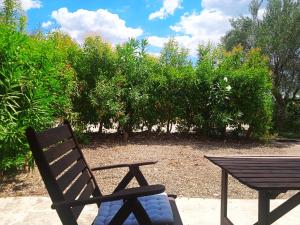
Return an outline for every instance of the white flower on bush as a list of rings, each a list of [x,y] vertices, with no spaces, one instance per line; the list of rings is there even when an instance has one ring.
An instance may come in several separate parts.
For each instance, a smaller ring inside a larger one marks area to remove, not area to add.
[[[227,77],[224,77],[224,81],[227,82],[228,82],[228,81]]]
[[[232,89],[230,85],[229,84],[226,88],[227,91],[230,91]]]

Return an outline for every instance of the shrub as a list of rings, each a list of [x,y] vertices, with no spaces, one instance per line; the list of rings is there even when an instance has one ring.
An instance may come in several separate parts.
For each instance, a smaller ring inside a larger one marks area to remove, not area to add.
[[[272,85],[267,65],[267,59],[261,53],[259,49],[253,49],[246,53],[238,46],[230,52],[225,52],[221,49],[213,49],[209,47],[200,47],[200,58],[197,69],[198,86],[199,96],[194,120],[198,128],[206,133],[219,132],[224,133],[227,126],[231,126],[238,131],[242,131],[242,125],[249,125],[248,136],[264,139],[268,137],[268,133],[271,127],[272,111]]]
[[[46,39],[40,35],[30,37],[11,28],[1,26],[0,31],[0,116],[0,171],[4,171],[23,168],[28,165],[32,165],[31,157],[25,136],[25,130],[27,126],[32,126],[39,130],[56,122],[55,119],[66,115],[70,107],[70,95],[72,92],[74,73],[72,69],[67,66],[64,55],[56,46],[55,40]]]

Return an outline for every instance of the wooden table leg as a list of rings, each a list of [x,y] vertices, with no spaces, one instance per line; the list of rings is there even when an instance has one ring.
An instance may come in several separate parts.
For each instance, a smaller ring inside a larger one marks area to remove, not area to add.
[[[263,191],[259,191],[258,208],[258,225],[270,225],[269,221],[270,205],[270,197],[268,193],[269,192]]]
[[[225,221],[227,217],[227,212],[228,190],[228,174],[223,168],[222,170],[221,187],[221,221],[221,225],[225,225],[226,223]]]
[[[280,205],[272,211],[268,213],[268,219],[267,217],[268,223],[268,224],[272,224],[291,210],[300,205],[300,192],[299,192],[293,196]],[[259,223],[257,222],[253,225],[259,225]],[[269,197],[270,200],[270,194],[268,197]]]

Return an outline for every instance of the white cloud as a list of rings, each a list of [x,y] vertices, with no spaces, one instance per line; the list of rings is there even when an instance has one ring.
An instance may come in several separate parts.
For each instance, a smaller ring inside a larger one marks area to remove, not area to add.
[[[185,13],[182,17],[181,15],[180,21],[170,27],[175,33],[174,37],[177,42],[182,46],[189,49],[192,56],[197,56],[197,49],[199,44],[205,44],[209,42],[215,45],[219,43],[221,38],[231,27],[229,19],[242,15],[249,15],[249,4],[252,0],[202,0],[201,4],[202,8],[201,12]],[[162,48],[163,44],[171,37],[150,36],[148,40],[150,45]],[[259,18],[261,18],[264,11],[264,2],[262,6],[258,13]]]
[[[37,8],[41,8],[42,6],[41,1],[37,0],[21,0],[21,3],[22,9],[26,11],[30,9]],[[3,5],[3,0],[0,0],[0,7],[4,6]]]
[[[163,2],[163,6],[157,11],[154,12],[149,15],[149,20],[152,20],[157,18],[162,19],[163,19],[170,15],[173,15],[176,9],[181,7],[181,0],[164,0]]]
[[[67,33],[74,39],[81,43],[87,36],[96,35],[100,35],[104,40],[109,41],[115,44],[127,41],[131,37],[135,38],[143,34],[143,30],[140,28],[135,28],[127,27],[124,20],[120,19],[120,17],[116,14],[111,13],[104,9],[99,9],[96,11],[92,11],[81,9],[74,12],[69,12],[67,8],[61,8],[57,10],[52,12],[52,16],[60,26],[60,30]]]
[[[263,17],[266,12],[266,8],[260,8],[258,11],[258,16],[257,14],[258,19],[263,19]]]
[[[218,42],[220,38],[230,27],[229,19],[230,17],[225,15],[220,11],[214,10],[216,11],[204,10],[200,14],[194,13],[187,15],[182,16],[179,23],[175,24],[176,25],[169,27],[173,30],[177,32],[181,32],[185,34],[193,37],[197,37],[202,40],[206,42],[210,40],[212,42]]]
[[[204,10],[198,14],[195,13],[183,15],[178,23],[169,27],[173,30],[178,33],[174,37],[177,42],[182,46],[189,49],[192,56],[197,56],[197,49],[199,44],[204,44],[210,42],[215,45],[219,42],[221,37],[230,29],[229,16],[224,15],[221,11],[213,10],[215,11]],[[169,37],[150,36],[148,39],[149,44],[156,47],[163,47],[164,43],[168,41]]]
[[[44,28],[46,28],[50,27],[53,23],[54,22],[48,21],[47,22],[43,22],[41,26]]]
[[[223,14],[233,16],[233,15],[236,16],[243,15],[247,13],[248,13],[249,3],[252,1],[250,0],[202,0],[201,4],[202,8],[206,9],[207,10],[217,10],[223,12]]]
[[[41,8],[42,4],[41,5],[41,1],[37,0],[21,0],[21,4],[23,9],[26,11],[30,9],[37,8]]]
[[[162,46],[163,48],[164,43],[166,43],[167,42],[169,38],[160,37],[156,36],[150,36],[146,39],[148,39],[148,43],[153,46],[161,48]]]

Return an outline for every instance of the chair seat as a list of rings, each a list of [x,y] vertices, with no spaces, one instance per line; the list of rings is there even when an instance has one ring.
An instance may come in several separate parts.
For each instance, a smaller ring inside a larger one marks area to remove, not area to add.
[[[165,193],[156,195],[146,196],[138,198],[151,220],[154,225],[172,225],[174,221],[173,220],[173,215],[171,207],[169,202],[168,197]],[[111,220],[124,203],[121,199],[116,201],[106,202],[102,203],[99,209],[98,214],[94,222],[94,225],[108,225]],[[139,225],[139,224],[132,212],[123,224],[124,225]]]

